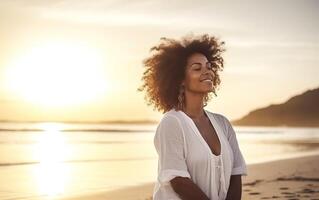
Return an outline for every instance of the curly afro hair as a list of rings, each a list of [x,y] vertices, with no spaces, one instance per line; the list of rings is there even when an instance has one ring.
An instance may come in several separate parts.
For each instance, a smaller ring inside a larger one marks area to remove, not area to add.
[[[145,70],[141,79],[144,83],[138,89],[138,91],[146,90],[145,99],[148,105],[153,104],[154,108],[164,113],[173,108],[178,109],[178,99],[180,84],[184,80],[187,61],[188,57],[194,53],[200,53],[206,56],[207,60],[211,62],[214,71],[213,84],[213,92],[216,97],[216,89],[221,82],[218,72],[223,70],[224,64],[223,58],[221,57],[221,53],[225,51],[224,47],[225,41],[220,41],[216,37],[205,34],[197,36],[197,37],[192,34],[182,37],[180,41],[164,37],[160,38],[161,43],[151,48],[150,53],[154,52],[151,56],[143,60],[143,66]],[[204,97],[204,106],[206,106],[211,97],[209,93]]]

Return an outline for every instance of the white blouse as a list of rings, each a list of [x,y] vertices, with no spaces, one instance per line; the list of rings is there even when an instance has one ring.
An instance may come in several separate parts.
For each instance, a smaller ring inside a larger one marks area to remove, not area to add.
[[[217,156],[213,154],[209,146],[202,136],[192,119],[183,112],[172,109],[165,113],[158,126],[154,138],[154,145],[158,154],[158,174],[153,193],[153,200],[179,200],[181,199],[171,186],[170,180],[178,176],[191,178],[194,183],[208,196],[210,200],[225,200],[230,182],[230,176],[238,174],[247,176],[247,171],[246,164],[239,147],[234,129],[228,119],[222,115],[204,110],[216,132],[221,144],[221,153]]]

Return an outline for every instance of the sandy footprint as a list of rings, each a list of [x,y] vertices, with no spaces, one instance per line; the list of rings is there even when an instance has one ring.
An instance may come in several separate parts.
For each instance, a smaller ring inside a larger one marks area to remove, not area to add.
[[[250,192],[249,195],[260,195],[262,193],[258,192]]]
[[[259,183],[265,181],[262,179],[259,179],[255,180],[255,181],[243,184],[243,186],[254,186]]]

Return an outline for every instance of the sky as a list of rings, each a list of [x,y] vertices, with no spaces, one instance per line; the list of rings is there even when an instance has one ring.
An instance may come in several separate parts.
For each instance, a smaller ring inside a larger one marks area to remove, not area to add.
[[[163,115],[146,104],[143,93],[136,90],[142,84],[141,79],[143,71],[142,61],[150,55],[150,48],[159,43],[161,36],[178,39],[187,34],[211,34],[226,42],[226,50],[224,54],[225,66],[221,74],[221,83],[216,96],[210,102],[205,109],[222,114],[231,120],[238,119],[254,109],[283,102],[294,96],[319,86],[319,36],[319,1],[292,0],[260,1],[197,1],[179,0],[162,1],[148,0],[142,1],[63,0],[48,1],[38,0],[0,0],[0,120],[22,120],[35,121],[39,120],[72,121],[143,120],[158,120]]]

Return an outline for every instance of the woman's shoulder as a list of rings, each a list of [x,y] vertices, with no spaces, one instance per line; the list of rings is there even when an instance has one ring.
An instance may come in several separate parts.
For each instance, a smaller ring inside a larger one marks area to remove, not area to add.
[[[226,129],[224,130],[228,131],[229,126],[231,126],[231,124],[228,118],[223,114],[219,113],[206,110],[206,114],[207,112],[210,117],[214,117],[214,118],[217,122],[220,125],[224,128]]]
[[[209,115],[215,116],[213,117],[215,118],[217,122],[223,130],[225,134],[228,139],[234,135],[235,133],[236,135],[236,133],[230,121],[225,115],[218,113],[208,111]]]
[[[159,122],[158,127],[162,126],[163,127],[175,127],[182,128],[183,120],[183,113],[180,111],[173,109],[170,110],[164,113],[162,117]]]
[[[175,110],[174,108],[164,113],[162,117],[161,121],[164,120],[168,119],[172,119],[172,118],[179,121],[182,119],[182,115],[181,111]]]
[[[157,135],[161,135],[164,137],[170,138],[173,137],[180,137],[183,131],[182,124],[180,119],[180,115],[179,111],[173,110],[172,110],[165,112],[158,124],[156,131],[155,138]]]
[[[207,110],[205,110],[207,114],[214,117],[214,118],[220,122],[224,122],[224,121],[228,120],[226,116],[220,113],[214,112]]]

